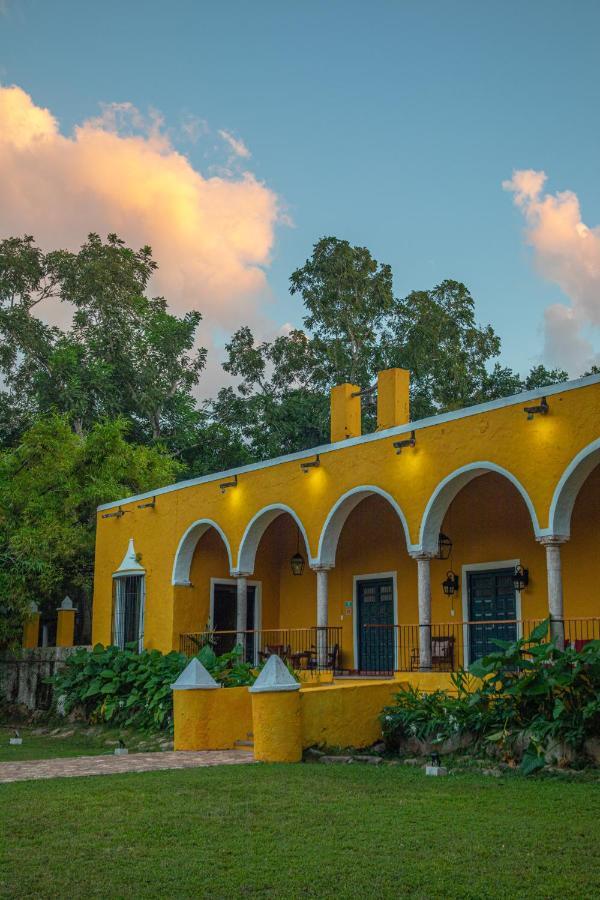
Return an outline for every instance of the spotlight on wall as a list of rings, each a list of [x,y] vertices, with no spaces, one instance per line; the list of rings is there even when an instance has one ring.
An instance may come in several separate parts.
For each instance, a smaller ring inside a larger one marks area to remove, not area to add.
[[[524,407],[524,411],[527,415],[527,420],[533,420],[535,415],[544,415],[548,414],[549,410],[549,406],[547,402],[546,397],[542,397],[542,398],[539,404],[526,407]]]
[[[154,508],[156,505],[156,497],[153,497],[151,501],[140,504],[138,504],[137,509]]]
[[[414,429],[413,431],[412,429],[410,438],[396,441],[392,444],[396,451],[396,454],[401,454],[402,450],[409,447],[414,447],[416,443],[416,438]]]
[[[459,585],[459,580],[458,576],[452,570],[448,570],[446,579],[442,583],[443,591],[446,596],[453,596],[458,589]]]
[[[117,511],[109,513],[101,514],[103,519],[115,518],[119,518],[125,515],[126,510],[125,512],[120,506]]]
[[[315,459],[307,462],[303,462],[299,465],[304,474],[307,474],[308,470],[312,468],[320,467],[320,455],[316,454]]]
[[[219,486],[221,493],[224,494],[228,488],[237,487],[238,481],[237,475],[234,475],[232,479],[228,481],[220,483]]]
[[[529,582],[529,576],[528,569],[524,568],[520,565],[517,565],[512,576],[512,580],[515,590],[520,592],[526,588]]]
[[[446,560],[451,556],[453,545],[452,540],[444,533],[440,532],[438,538],[438,550],[436,556],[437,559]]]

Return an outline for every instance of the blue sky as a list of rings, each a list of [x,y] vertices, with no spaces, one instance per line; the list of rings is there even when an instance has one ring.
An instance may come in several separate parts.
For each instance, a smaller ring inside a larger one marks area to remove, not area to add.
[[[573,269],[573,247],[534,236],[532,248],[524,241],[525,209],[531,209],[531,195],[519,209],[501,183],[515,170],[542,170],[549,176],[543,191],[552,196],[568,189],[579,199],[582,221],[592,228],[600,221],[599,150],[600,137],[598,57],[600,6],[597,2],[402,2],[182,2],[81,2],[29,0],[4,0],[0,23],[0,83],[22,87],[36,105],[50,110],[66,136],[78,124],[99,114],[99,103],[130,103],[146,115],[151,108],[160,111],[173,144],[205,178],[215,173],[215,137],[221,129],[243,141],[252,157],[237,160],[232,179],[245,167],[274,194],[293,224],[275,223],[266,274],[268,284],[259,308],[274,325],[300,322],[300,303],[288,294],[287,277],[310,253],[313,242],[329,233],[369,247],[376,258],[393,265],[396,293],[430,287],[448,276],[466,282],[476,299],[479,320],[492,323],[503,339],[503,361],[524,371],[546,354],[547,363],[567,363],[577,375],[577,351],[544,334],[544,310],[557,303],[575,314],[580,341],[598,350],[598,275],[582,260],[584,285],[564,272]],[[200,119],[206,132],[194,143],[181,138],[181,122]],[[0,222],[3,232],[13,225],[7,214]],[[229,321],[213,326],[222,337]]]

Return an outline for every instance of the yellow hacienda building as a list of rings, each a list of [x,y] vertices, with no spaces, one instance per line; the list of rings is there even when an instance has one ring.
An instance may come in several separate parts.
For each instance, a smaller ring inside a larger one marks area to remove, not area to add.
[[[348,383],[332,389],[330,445],[180,483],[102,506],[98,512],[92,641],[104,643],[138,641],[140,647],[193,652],[209,638],[223,651],[241,642],[249,659],[277,651],[300,669],[332,668],[348,673],[450,671],[487,651],[492,638],[511,638],[550,614],[556,639],[578,643],[598,635],[600,528],[600,376],[594,376],[409,423],[408,372],[392,369],[379,374],[377,388],[377,432],[361,436],[361,390]]]

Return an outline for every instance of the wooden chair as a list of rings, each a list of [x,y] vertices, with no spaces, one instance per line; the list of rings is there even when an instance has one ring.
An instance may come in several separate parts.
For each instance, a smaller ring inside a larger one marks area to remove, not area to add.
[[[431,637],[431,664],[432,670],[443,671],[454,671],[455,639],[454,635],[445,635]],[[417,671],[420,667],[420,656],[418,648],[413,648],[411,655],[411,671]]]

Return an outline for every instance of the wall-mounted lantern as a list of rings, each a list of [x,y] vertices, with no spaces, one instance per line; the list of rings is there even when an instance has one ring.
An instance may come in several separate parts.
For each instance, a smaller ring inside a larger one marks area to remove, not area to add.
[[[224,482],[220,483],[219,486],[221,493],[224,494],[228,488],[237,487],[238,483],[237,473],[231,480]]]
[[[404,448],[413,447],[416,445],[416,440],[415,431],[412,429],[410,438],[405,439],[393,442],[393,446],[396,450],[396,454],[401,454]]]
[[[301,463],[300,467],[304,474],[307,474],[309,469],[319,467],[320,465],[320,455],[316,454],[315,458],[313,460]]]
[[[547,415],[549,411],[549,406],[547,402],[546,397],[542,397],[540,404],[524,407],[524,411],[527,415],[527,420],[533,420],[535,415]]]
[[[515,590],[520,592],[526,588],[529,582],[529,576],[528,569],[524,568],[520,565],[517,565],[512,576],[512,580]]]
[[[452,570],[448,570],[446,579],[442,583],[443,591],[446,596],[453,596],[458,589],[459,585],[459,580],[458,576]]]
[[[299,544],[300,542],[300,532],[298,527],[297,547],[296,553],[292,556],[290,562],[292,573],[295,576],[301,576],[304,570],[305,562],[304,558],[300,552]]]
[[[446,560],[451,556],[453,546],[453,542],[447,535],[440,531],[438,538],[438,546],[437,559]]]

